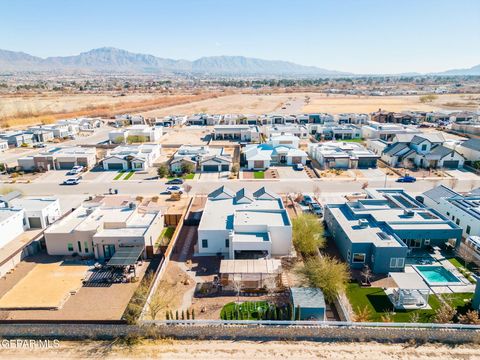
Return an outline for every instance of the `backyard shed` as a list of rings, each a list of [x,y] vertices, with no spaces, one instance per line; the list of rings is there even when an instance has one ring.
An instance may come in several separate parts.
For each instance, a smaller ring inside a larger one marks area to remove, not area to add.
[[[322,290],[318,288],[306,288],[294,287],[290,289],[291,293],[290,296],[292,304],[294,311],[294,319],[298,318],[297,317],[297,313],[300,308],[300,320],[312,320],[325,321],[326,317],[326,305],[324,296]]]

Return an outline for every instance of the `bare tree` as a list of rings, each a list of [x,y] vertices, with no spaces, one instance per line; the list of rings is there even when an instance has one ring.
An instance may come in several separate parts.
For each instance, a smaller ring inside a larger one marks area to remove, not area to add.
[[[458,316],[459,322],[463,324],[480,325],[480,319],[479,312],[475,310],[468,310],[464,315],[460,315]]]
[[[450,323],[454,317],[456,315],[457,311],[450,303],[441,298],[440,297],[441,304],[439,308],[435,311],[435,314],[433,320],[434,323]]]
[[[409,322],[414,323],[418,323],[420,319],[420,316],[418,312],[412,312],[409,317]]]
[[[362,270],[361,275],[363,277],[365,285],[370,283],[371,275],[372,277],[372,272],[369,266],[367,265],[365,265]]]
[[[242,287],[242,281],[239,279],[234,278],[232,282],[233,284],[233,286],[237,296],[237,303],[241,302],[240,301],[240,294]]]
[[[187,195],[188,197],[191,190],[192,190],[192,186],[188,184],[184,184],[183,189],[184,187],[184,190]]]

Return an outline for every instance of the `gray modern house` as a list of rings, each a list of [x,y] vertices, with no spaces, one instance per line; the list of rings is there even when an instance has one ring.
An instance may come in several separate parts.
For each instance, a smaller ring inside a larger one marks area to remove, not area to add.
[[[369,189],[367,192],[368,198],[342,204],[330,204],[325,207],[325,221],[343,258],[352,269],[361,269],[364,265],[368,265],[374,273],[385,273],[399,271],[403,271],[406,258],[412,250],[435,246],[444,247],[447,243],[455,247],[459,246],[462,236],[462,229],[453,222],[432,209],[426,207],[401,189]]]

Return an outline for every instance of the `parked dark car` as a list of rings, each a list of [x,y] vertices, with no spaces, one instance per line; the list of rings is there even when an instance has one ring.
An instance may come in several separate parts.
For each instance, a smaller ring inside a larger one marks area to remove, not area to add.
[[[172,179],[166,182],[166,184],[171,185],[179,184],[183,184],[184,182],[184,180],[180,178],[174,178],[176,179]]]
[[[406,176],[404,176],[397,179],[396,182],[407,183],[412,183],[416,181],[416,178],[408,175]]]

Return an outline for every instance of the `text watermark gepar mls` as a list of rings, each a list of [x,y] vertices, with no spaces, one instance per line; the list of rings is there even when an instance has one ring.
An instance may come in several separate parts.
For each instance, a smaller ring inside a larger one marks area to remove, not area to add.
[[[58,348],[60,345],[60,341],[56,339],[44,339],[46,340],[38,339],[0,339],[0,349],[33,349],[31,350],[40,349],[45,349]]]

